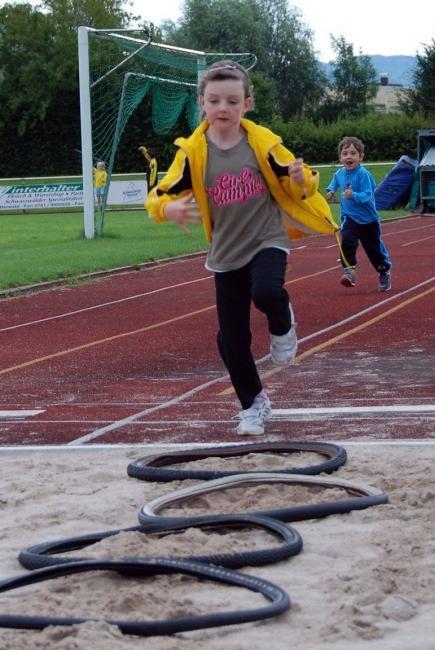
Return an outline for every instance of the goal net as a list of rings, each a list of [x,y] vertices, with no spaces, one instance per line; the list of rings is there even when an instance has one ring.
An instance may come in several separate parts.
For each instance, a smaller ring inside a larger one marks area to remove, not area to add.
[[[152,28],[148,30],[111,30],[80,27],[78,33],[81,125],[85,237],[90,238],[103,234],[107,198],[118,146],[129,119],[145,97],[151,104],[152,128],[156,134],[165,134],[173,129],[183,113],[192,131],[200,121],[197,100],[197,83],[202,73],[214,62],[224,58],[230,58],[239,62],[248,70],[256,64],[256,56],[249,53],[208,53],[180,48],[154,42]],[[93,168],[97,161],[105,162],[107,179],[99,207],[95,208],[93,181]]]

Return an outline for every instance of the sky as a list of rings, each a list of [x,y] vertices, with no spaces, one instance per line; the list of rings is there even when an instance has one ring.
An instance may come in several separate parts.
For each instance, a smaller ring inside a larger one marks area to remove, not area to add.
[[[424,45],[430,45],[435,37],[435,3],[428,0],[415,0],[408,2],[401,0],[367,0],[357,3],[347,0],[289,0],[289,6],[294,6],[302,11],[302,20],[314,33],[314,48],[318,53],[319,60],[326,62],[335,58],[335,54],[330,46],[330,33],[336,38],[344,36],[346,42],[353,44],[354,54],[361,52],[368,55],[408,55],[415,56],[416,52],[424,54]],[[133,0],[132,11],[157,25],[165,19],[171,19],[175,21],[179,18],[182,0]]]
[[[424,54],[424,45],[431,45],[435,37],[435,2],[428,0],[413,0],[409,2],[401,0],[361,0],[357,3],[351,0],[288,0],[289,6],[297,7],[302,13],[301,19],[312,31],[314,35],[313,44],[319,60],[325,62],[335,59],[335,54],[330,45],[330,34],[337,38],[344,36],[346,42],[353,44],[354,54],[361,52],[368,55],[409,55]],[[175,21],[180,17],[183,0],[126,0],[126,5],[131,2],[127,10],[157,25],[165,19],[171,19]],[[39,0],[7,0],[17,4],[28,2],[35,5],[39,4]],[[0,7],[4,5],[6,0],[0,0]]]

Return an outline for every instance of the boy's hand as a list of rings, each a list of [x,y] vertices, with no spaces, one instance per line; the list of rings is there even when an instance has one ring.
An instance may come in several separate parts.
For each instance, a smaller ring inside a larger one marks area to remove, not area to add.
[[[289,164],[288,169],[288,174],[290,178],[300,185],[304,185],[305,181],[304,167],[303,162],[303,158],[297,158],[293,163]]]
[[[326,199],[328,202],[332,202],[334,198],[335,194],[336,193],[332,191],[328,191],[326,195]]]
[[[185,224],[197,224],[201,222],[201,215],[196,203],[192,201],[193,197],[193,193],[190,193],[183,198],[168,202],[165,206],[163,211],[164,215],[167,219],[176,223],[187,235],[191,233]]]
[[[348,184],[344,192],[344,197],[349,200],[350,199],[351,199],[353,192],[352,188],[350,184]]]

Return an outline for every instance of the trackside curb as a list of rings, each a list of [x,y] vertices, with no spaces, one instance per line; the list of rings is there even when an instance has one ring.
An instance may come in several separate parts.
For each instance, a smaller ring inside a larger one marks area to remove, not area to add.
[[[55,279],[49,281],[0,290],[0,297],[13,297],[21,294],[50,289],[65,285],[71,285],[83,280],[95,278],[97,279],[111,275],[141,270],[145,268],[150,268],[183,260],[193,259],[205,255],[205,250],[178,256],[129,265],[87,273]]]

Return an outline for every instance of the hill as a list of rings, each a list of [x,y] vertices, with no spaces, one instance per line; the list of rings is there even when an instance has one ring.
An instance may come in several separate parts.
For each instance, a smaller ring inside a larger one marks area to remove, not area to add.
[[[390,84],[401,84],[405,86],[412,85],[413,70],[416,66],[417,60],[415,56],[399,55],[393,55],[389,56],[379,55],[370,55],[372,63],[376,70],[378,79],[382,73],[386,73]],[[330,63],[322,63],[325,72],[330,78],[332,68]]]

